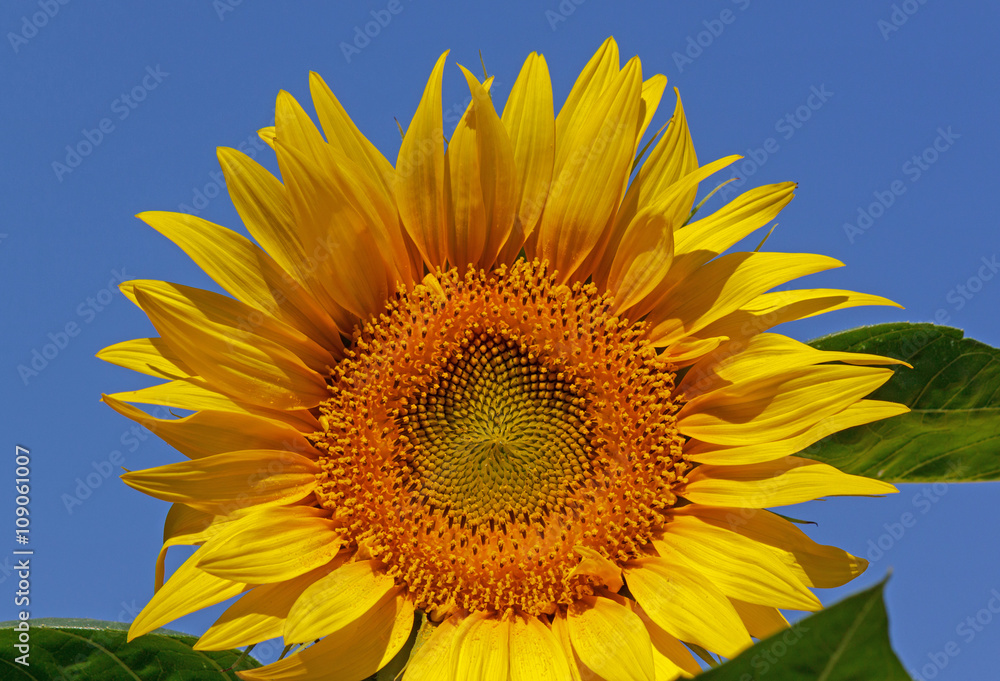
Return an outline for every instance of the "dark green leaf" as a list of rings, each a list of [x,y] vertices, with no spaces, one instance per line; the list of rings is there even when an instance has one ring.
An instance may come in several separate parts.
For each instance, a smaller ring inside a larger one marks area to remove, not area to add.
[[[31,666],[23,666],[15,661],[22,653],[14,647],[19,634],[14,628],[16,622],[0,622],[0,678],[10,681],[237,681],[236,671],[223,671],[233,666],[242,655],[241,651],[196,651],[191,648],[197,638],[186,634],[160,629],[126,643],[127,624],[94,620],[49,618],[30,621],[29,637],[30,654],[27,660]],[[242,670],[260,667],[259,663],[246,656],[234,669]]]
[[[837,433],[804,450],[802,456],[827,462],[847,472],[897,482],[1000,480],[1000,350],[964,337],[962,330],[928,324],[892,323],[855,329],[827,336],[810,342],[814,347],[825,350],[843,350],[878,354],[908,361],[914,368],[896,367],[894,378],[870,396],[874,399],[900,402],[910,407],[911,413]]]
[[[861,680],[910,681],[910,677],[891,648],[888,636],[888,623],[882,597],[885,581],[800,621],[790,628],[758,643],[730,661],[697,677],[698,681],[756,681],[760,679],[787,681],[856,681]]]

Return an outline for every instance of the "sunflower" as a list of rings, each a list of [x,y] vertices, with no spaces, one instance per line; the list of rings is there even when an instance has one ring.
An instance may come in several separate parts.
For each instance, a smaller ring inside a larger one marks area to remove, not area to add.
[[[894,487],[794,455],[832,432],[906,412],[902,405],[863,398],[892,376],[891,358],[819,350],[768,331],[777,324],[851,306],[894,304],[881,297],[834,289],[771,290],[796,278],[841,265],[821,255],[726,251],[773,219],[794,195],[792,182],[754,188],[704,217],[694,204],[700,184],[739,156],[699,166],[679,97],[670,120],[641,152],[639,146],[665,91],[666,77],[644,79],[638,57],[622,66],[611,38],[591,58],[556,116],[546,60],[531,53],[498,116],[485,81],[462,68],[472,99],[449,140],[443,135],[441,91],[447,52],[436,62],[393,167],[361,133],[318,74],[309,79],[322,133],[289,93],[278,94],[275,126],[260,133],[277,155],[281,181],[243,154],[221,147],[219,157],[234,205],[255,241],[191,215],[155,211],[138,216],[179,246],[231,296],[160,281],[129,281],[121,288],[148,316],[160,336],[111,345],[99,357],[167,381],[103,398],[113,409],[149,428],[189,460],[124,474],[126,484],[170,503],[152,598],[130,627],[133,638],[193,611],[239,596],[196,644],[200,649],[224,649],[281,637],[295,652],[242,678],[360,680],[382,670],[410,681],[447,679],[661,681],[699,672],[693,652],[732,658],[753,641],[788,626],[779,609],[816,610],[821,606],[811,589],[840,586],[865,570],[865,560],[814,541],[771,508],[832,495],[880,495]],[[200,547],[164,582],[164,553],[174,544]],[[182,418],[157,419],[132,403],[184,409]]]

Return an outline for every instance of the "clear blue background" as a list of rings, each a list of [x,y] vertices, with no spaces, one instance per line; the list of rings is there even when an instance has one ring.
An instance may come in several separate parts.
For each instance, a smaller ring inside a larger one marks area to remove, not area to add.
[[[393,160],[400,141],[394,117],[406,125],[440,51],[478,71],[479,49],[496,80],[495,97],[504,100],[526,54],[537,49],[549,60],[557,106],[587,59],[609,34],[617,37],[624,59],[639,54],[646,75],[661,71],[681,90],[700,160],[753,150],[762,162],[742,168],[747,187],[789,179],[800,182],[796,200],[783,212],[768,249],[824,253],[841,259],[848,267],[812,277],[807,285],[851,288],[889,296],[907,307],[844,310],[785,329],[800,340],[869,322],[945,320],[984,342],[1000,346],[1000,277],[971,282],[1000,251],[996,214],[998,10],[988,3],[902,2],[770,3],[748,0],[693,3],[599,2],[434,3],[400,0],[401,11],[355,54],[341,48],[390,3],[180,1],[153,3],[11,0],[0,9],[3,193],[0,253],[4,278],[2,354],[4,439],[12,459],[15,442],[32,452],[32,614],[129,620],[149,597],[165,504],[131,491],[112,476],[68,509],[79,482],[116,464],[135,470],[179,459],[176,453],[97,401],[100,393],[139,388],[151,380],[93,359],[95,351],[117,341],[154,334],[144,316],[107,283],[119,274],[214,287],[178,249],[131,216],[142,210],[202,206],[202,217],[238,228],[237,215],[216,182],[215,147],[249,145],[260,127],[270,124],[275,95],[283,87],[308,105],[307,71],[321,72],[365,133]],[[892,498],[818,501],[791,513],[818,521],[812,536],[865,556],[880,539],[887,550],[856,583],[821,596],[830,603],[893,572],[887,591],[892,639],[907,667],[929,679],[994,679],[1000,621],[963,635],[955,628],[987,606],[1000,586],[996,483],[937,487],[906,485]],[[895,182],[907,189],[866,230],[850,239],[843,228]],[[80,330],[37,375],[22,377],[18,369],[71,322]],[[52,168],[107,117],[112,127],[72,172],[59,174]],[[457,68],[449,65],[444,94],[445,111],[461,112],[468,94]],[[940,128],[955,135],[918,176],[904,165],[935,143]],[[0,559],[0,619],[10,618],[15,587]],[[180,620],[174,627],[197,634],[213,621],[217,611]],[[895,540],[886,529],[910,511],[917,523]],[[961,652],[941,668],[939,652],[952,640]],[[667,120],[674,100],[669,91],[653,129]],[[832,94],[808,110],[812,88]],[[134,109],[119,99],[138,87]],[[9,514],[11,483],[0,481]],[[256,155],[274,169],[270,152]],[[777,124],[791,114],[797,126]],[[13,479],[12,462],[1,469]]]

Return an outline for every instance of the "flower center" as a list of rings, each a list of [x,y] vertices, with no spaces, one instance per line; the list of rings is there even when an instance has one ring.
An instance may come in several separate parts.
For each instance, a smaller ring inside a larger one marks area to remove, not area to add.
[[[523,517],[529,519],[559,508],[589,468],[589,449],[581,386],[556,370],[550,369],[508,332],[486,331],[473,326],[432,375],[427,389],[415,397],[415,405],[405,411],[414,417],[402,430],[412,447],[412,465],[428,503],[447,516],[477,526],[494,518]]]
[[[540,263],[519,262],[492,272],[450,270],[395,296],[383,313],[360,326],[348,355],[332,372],[329,398],[320,407],[323,431],[314,435],[322,469],[316,496],[362,555],[378,558],[421,608],[443,614],[455,609],[541,614],[592,592],[601,580],[575,569],[581,561],[579,546],[595,551],[619,565],[634,557],[661,527],[676,498],[672,490],[687,470],[674,420],[673,372],[641,338],[642,327],[610,314],[610,296],[599,294],[594,285],[559,286]]]

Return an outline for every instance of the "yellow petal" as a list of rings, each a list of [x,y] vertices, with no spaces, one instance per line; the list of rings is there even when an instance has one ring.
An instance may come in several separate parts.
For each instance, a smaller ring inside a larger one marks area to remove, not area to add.
[[[98,352],[96,356],[104,361],[149,375],[169,379],[178,379],[190,377],[195,373],[160,337],[135,339],[118,343],[107,347]]]
[[[751,644],[750,636],[729,600],[709,582],[692,572],[687,565],[669,557],[639,559],[625,567],[626,584],[641,607],[657,625],[676,638],[696,644],[730,658]]]
[[[636,243],[634,234],[627,242],[625,236],[639,228],[652,216],[658,216],[675,232],[679,231],[691,212],[691,207],[687,198],[692,188],[696,188],[699,182],[742,157],[735,155],[720,159],[693,171],[645,202],[637,212],[630,216],[618,213],[608,236],[607,244],[601,247],[606,250],[596,259],[597,266],[594,272],[594,279],[599,285],[609,281],[610,272],[616,259],[622,257],[634,257],[628,249],[642,248],[642,241]],[[646,275],[651,281],[645,293],[649,295],[651,301],[659,299],[674,255],[674,239],[680,234],[671,234],[670,247],[670,260],[654,272]],[[637,315],[642,316],[651,305],[641,305]],[[618,309],[625,310],[629,306],[617,305]],[[634,299],[637,304],[646,295]]]
[[[765,291],[796,278],[843,265],[838,261],[829,257],[811,254],[792,254],[765,252],[725,254],[700,268],[667,295],[650,314],[648,320],[653,327],[648,335],[655,345],[666,345],[698,331],[717,319],[739,308],[747,302]]]
[[[892,364],[907,364],[901,360],[876,355],[848,352],[822,351],[780,334],[762,333],[752,337],[743,347],[730,343],[718,351],[707,356],[691,367],[677,388],[689,400],[716,389],[740,382],[756,382],[789,369],[833,362],[862,366]]]
[[[412,604],[401,597],[385,600],[365,615],[356,627],[348,627],[325,637],[321,641],[277,662],[253,670],[238,672],[239,677],[247,681],[324,681],[331,678],[340,681],[363,681],[388,664],[409,638],[414,624],[414,610]]]
[[[219,515],[226,515],[237,509],[255,505],[270,505],[292,503],[305,497],[314,489],[319,468],[311,459],[288,452],[269,450],[251,450],[220,454],[198,459],[127,473],[121,476],[124,482],[135,489],[161,500],[183,503],[194,508]]]
[[[656,681],[671,681],[679,677],[689,678],[698,674],[703,671],[687,647],[682,644],[676,637],[672,636],[650,619],[648,615],[636,605],[636,612],[643,620],[652,641],[655,672]]]
[[[678,493],[693,503],[742,508],[761,508],[794,504],[826,496],[851,495],[879,495],[898,492],[894,486],[885,482],[844,473],[831,466],[811,460],[791,456],[779,460],[739,466],[700,465],[687,476],[688,484]]]
[[[239,328],[228,324],[226,319],[214,320],[197,314],[196,303],[187,301],[180,303],[147,290],[137,288],[136,295],[138,302],[166,342],[190,366],[219,390],[253,403],[272,409],[297,409],[314,407],[329,395],[323,376],[307,366],[300,358],[285,348],[253,332],[244,333],[242,338],[238,337]]]
[[[251,413],[251,407],[211,389],[202,378],[176,380],[133,391],[125,391],[109,395],[112,399],[125,402],[165,406],[191,410],[211,409],[239,413]]]
[[[634,141],[637,148],[639,144],[658,108],[668,81],[665,75],[655,74],[643,83],[641,94],[640,124]]]
[[[445,193],[448,215],[446,260],[463,272],[466,265],[478,263],[483,253],[486,237],[488,215],[483,191],[481,159],[477,147],[478,129],[474,102],[470,102],[450,138],[445,156]]]
[[[577,655],[574,651],[570,637],[568,627],[568,616],[557,611],[552,620],[552,630],[569,665],[570,676],[572,681],[583,681],[581,673],[586,673],[588,681],[594,674],[589,670],[581,669],[582,665]]]
[[[508,240],[518,208],[520,189],[513,148],[502,122],[497,114],[487,91],[468,70],[461,66],[472,95],[472,118],[465,122],[474,126],[475,150],[478,160],[478,180],[485,212],[484,238],[482,254],[476,259],[468,260],[485,269],[491,269],[497,258],[501,245]],[[470,250],[469,257],[476,255],[475,250]]]
[[[508,681],[509,645],[510,623],[506,620],[501,620],[482,612],[474,612],[464,619],[459,626],[454,639],[452,657],[456,679],[475,679],[485,681]]]
[[[274,142],[276,135],[276,131],[275,126],[267,126],[258,130],[258,135],[260,139],[266,143],[269,147],[274,148]]]
[[[902,307],[896,303],[883,297],[843,290],[829,289],[797,289],[762,294],[744,304],[737,310],[721,317],[696,333],[698,337],[726,336],[741,347],[753,336],[782,323],[801,319],[836,310],[865,305],[874,305]]]
[[[342,543],[341,536],[326,510],[305,506],[278,506],[253,513],[230,525],[206,543],[200,554],[198,567],[211,574],[231,580],[257,584],[267,584],[292,579],[328,563],[336,556]]]
[[[630,313],[634,316],[642,316],[660,307],[675,288],[682,287],[698,269],[751,233],[770,222],[793,197],[796,184],[788,182],[760,187],[744,193],[719,210],[678,230],[675,234],[675,251],[671,269],[661,283],[655,296],[651,296]],[[731,335],[726,329],[713,329],[700,332],[699,337]]]
[[[196,650],[224,650],[256,643],[281,636],[288,612],[303,590],[335,568],[334,562],[287,581],[257,586],[245,594],[224,612],[205,632],[192,647]]]
[[[568,610],[567,627],[574,651],[584,665],[594,673],[607,681],[619,681],[654,680],[654,666],[650,637],[640,618],[627,607],[607,598],[587,597],[575,602]]]
[[[410,256],[392,194],[385,187],[390,178],[373,179],[365,163],[366,155],[358,158],[349,155],[334,144],[323,144],[308,155],[295,147],[286,146],[279,141],[276,150],[294,218],[306,248],[317,254],[312,268],[328,295],[338,302],[346,295],[355,308],[381,307],[386,275],[390,292],[400,283],[410,284],[415,278],[410,266]],[[374,289],[375,293],[350,290],[352,285]],[[359,262],[355,263],[343,258],[344,252],[351,252]],[[376,299],[366,303],[365,296]]]
[[[501,252],[499,261],[508,264],[514,261],[525,242],[535,231],[547,198],[552,177],[555,149],[555,130],[553,101],[549,71],[544,57],[533,52],[526,60],[506,102],[502,119],[512,146],[516,171],[520,178],[518,211],[510,237]]]
[[[752,508],[721,508],[695,505],[676,510],[676,514],[690,514],[708,523],[737,532],[762,546],[769,547],[793,572],[805,585],[816,588],[831,588],[843,585],[865,571],[868,564],[866,560],[854,556],[836,547],[816,543],[793,523],[768,511]]]
[[[128,633],[128,642],[140,636],[183,616],[221,602],[239,594],[247,588],[246,584],[235,582],[217,577],[204,572],[196,567],[198,556],[197,552],[176,570],[164,586],[158,590],[132,623]]]
[[[766,546],[753,541],[740,534],[704,521],[694,515],[675,515],[667,524],[662,539],[653,542],[662,557],[671,556],[680,562],[688,564],[689,571],[703,576],[728,596],[749,602],[784,608],[813,611],[821,607],[819,600],[801,583],[787,566]]]
[[[699,338],[692,336],[688,336],[665,347],[660,355],[663,360],[680,367],[692,364],[730,339],[726,336]]]
[[[317,113],[329,144],[346,157],[354,160],[365,173],[369,181],[383,193],[387,199],[391,199],[394,168],[375,146],[358,129],[331,90],[318,73],[310,72],[310,90]]]
[[[447,246],[446,230],[447,218],[444,196],[445,174],[441,93],[443,70],[448,51],[439,57],[428,81],[418,108],[406,132],[398,154],[394,184],[394,193],[401,218],[406,230],[415,243],[426,263],[431,266],[444,264]]]
[[[579,574],[597,577],[598,581],[606,586],[611,592],[616,593],[621,589],[623,582],[621,575],[621,569],[607,558],[598,552],[588,547],[580,545],[573,547],[575,553],[582,557],[581,562],[567,575],[567,579]]]
[[[315,163],[319,162],[319,156],[323,154],[326,146],[326,142],[307,113],[292,95],[286,91],[282,90],[278,93],[275,109],[275,142],[274,147],[276,151],[281,146],[294,149],[302,156]]]
[[[289,325],[242,302],[214,292],[164,281],[148,280],[130,280],[119,286],[124,296],[141,308],[138,295],[142,293],[154,298],[170,309],[174,309],[191,319],[207,325],[224,327],[229,337],[240,340],[260,337],[271,343],[286,348],[311,368],[324,372],[335,362],[331,351]]]
[[[398,591],[392,578],[385,573],[380,563],[370,560],[348,563],[321,579],[304,591],[289,612],[284,633],[285,643],[304,643],[344,628],[356,622],[381,602],[393,599]]]
[[[746,626],[748,631],[754,638],[763,639],[788,627],[788,622],[776,608],[744,602],[734,598],[730,598],[734,607]]]
[[[629,223],[622,236],[608,273],[607,289],[614,292],[614,311],[619,312],[625,311],[653,292],[669,270],[674,250],[674,226],[661,213],[641,213]]]
[[[829,435],[847,429],[909,412],[909,408],[902,404],[875,400],[861,400],[840,411],[821,420],[788,438],[745,445],[727,446],[691,440],[685,445],[685,451],[689,459],[695,462],[722,465],[743,465],[773,460],[799,452]]]
[[[569,664],[555,634],[550,627],[535,617],[516,617],[511,624],[509,648],[510,654],[510,681],[571,681]]]
[[[107,397],[124,402],[167,406],[195,411],[200,410],[209,410],[245,414],[259,414],[269,418],[285,422],[304,432],[313,432],[319,429],[319,422],[306,410],[288,411],[273,411],[240,402],[211,389],[203,379],[192,378],[167,382],[138,390],[115,393]]]
[[[203,543],[207,538],[208,534],[213,531],[212,524],[220,517],[175,502],[171,507],[164,522],[163,541],[155,566],[154,592],[159,590],[163,585],[165,574],[165,561],[168,548],[177,545],[194,545]]]
[[[665,134],[653,148],[645,162],[641,165],[622,203],[619,213],[619,220],[624,220],[626,224],[645,206],[669,187],[698,168],[698,164],[679,93],[675,87],[677,98],[674,112]],[[687,187],[685,198],[678,203],[692,206],[697,190],[697,185]]]
[[[164,522],[163,543],[156,562],[154,592],[162,588],[165,572],[165,560],[167,551],[171,546],[184,545],[201,545],[216,535],[231,523],[237,521],[252,509],[237,509],[228,515],[217,515],[198,510],[180,503],[173,503]]]
[[[141,410],[104,394],[101,399],[119,413],[135,421],[190,458],[200,458],[226,452],[253,449],[284,450],[315,457],[315,451],[300,431],[282,422],[248,414],[216,411],[201,411],[186,417],[171,419],[155,418]]]
[[[351,203],[352,220],[362,222],[361,230],[369,233],[383,257],[383,267],[390,275],[390,289],[400,283],[410,285],[415,279],[415,273],[412,269],[409,248],[395,203],[392,188],[394,184],[395,170],[374,146],[356,128],[328,88],[316,74],[311,74],[311,85],[319,114],[331,141],[306,165],[320,169],[326,182],[318,183],[319,189],[328,188],[336,195]],[[322,227],[310,240],[332,257],[335,275],[344,265],[340,256],[349,245],[330,242],[330,236]]]
[[[611,87],[620,70],[620,62],[618,46],[613,37],[609,37],[587,63],[576,80],[556,120],[556,139],[561,140],[567,135],[572,126],[579,125],[578,119],[588,117],[606,90]]]
[[[639,115],[642,80],[641,67],[637,59],[632,59],[597,100],[593,107],[576,113],[564,135],[560,135],[564,109],[557,121],[556,152],[551,190],[539,225],[537,248],[540,255],[549,261],[565,281],[571,276],[601,241],[620,201],[624,180],[630,171],[634,147],[634,137]]]
[[[434,627],[429,639],[416,648],[406,666],[405,677],[407,681],[455,681],[452,654],[460,617],[453,616]]]
[[[378,243],[387,241],[377,207],[377,194],[349,159],[334,157],[334,152],[328,148],[321,149],[318,160],[305,156],[299,149],[285,146],[279,136],[276,151],[295,219],[306,247],[322,253],[325,257],[315,266],[328,297],[357,317],[363,318],[381,309],[390,291],[389,270]]]
[[[637,318],[658,309],[675,288],[682,287],[698,269],[748,235],[771,221],[791,199],[796,185],[789,182],[756,188],[742,194],[722,208],[699,220],[686,225],[675,233],[675,251],[671,269],[658,287],[656,294],[651,296],[630,313]],[[722,330],[712,333],[698,333],[699,337],[728,335]],[[676,198],[679,182],[670,186]],[[649,204],[653,199],[644,196],[643,204]],[[679,208],[691,204],[676,202]]]
[[[179,246],[210,276],[224,289],[240,300],[269,315],[276,317],[318,342],[339,347],[340,341],[337,327],[313,297],[266,253],[243,236],[198,217],[181,213],[159,212],[143,212],[138,217]]]
[[[845,409],[886,382],[893,374],[892,370],[840,365],[821,365],[794,369],[756,381],[742,381],[712,391],[688,401],[677,415],[678,429],[686,435],[703,441],[729,445],[752,444],[787,438],[816,423]]]
[[[173,503],[164,522],[163,540],[165,544],[182,545],[193,545],[202,543],[207,539],[206,535],[218,516],[178,503]]]
[[[339,329],[350,329],[352,321],[349,314],[339,304],[329,299],[319,278],[321,261],[329,258],[329,254],[314,246],[308,250],[303,242],[292,214],[285,188],[277,178],[250,158],[236,150],[220,147],[218,155],[233,203],[250,233],[266,252],[317,299]],[[328,340],[337,343],[339,336]]]
[[[668,286],[681,282],[699,267],[724,252],[742,239],[771,221],[793,198],[796,186],[792,181],[758,187],[743,193],[718,210],[701,219],[691,222],[676,234],[677,264],[668,281]]]

